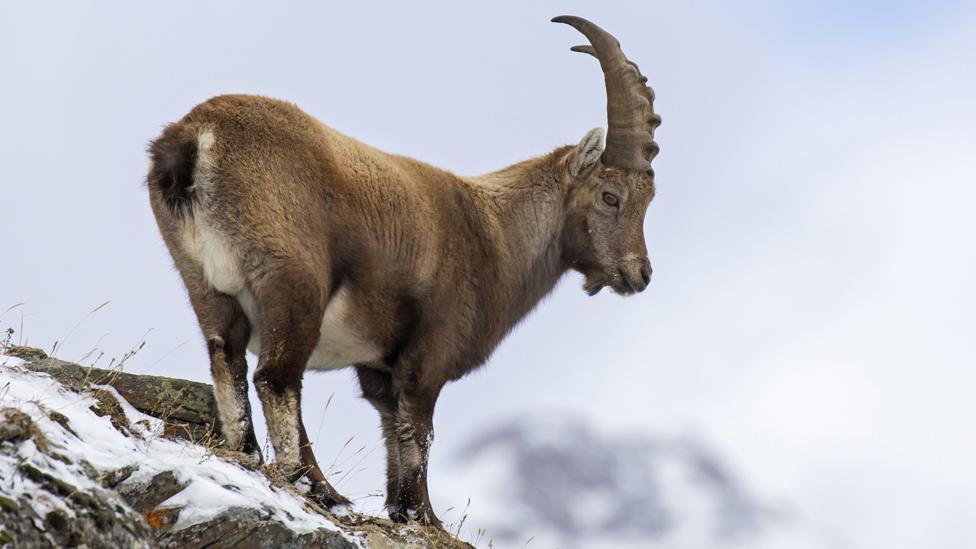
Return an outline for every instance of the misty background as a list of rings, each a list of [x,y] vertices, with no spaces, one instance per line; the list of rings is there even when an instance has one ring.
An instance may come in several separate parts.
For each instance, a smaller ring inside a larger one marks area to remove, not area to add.
[[[14,337],[70,360],[117,357],[146,340],[126,370],[209,381],[206,350],[181,283],[155,227],[144,186],[147,142],[198,103],[220,93],[255,93],[289,100],[332,127],[374,146],[466,174],[480,174],[579,140],[592,127],[606,125],[603,79],[595,59],[568,51],[585,38],[548,18],[564,13],[586,16],[614,34],[657,92],[661,153],[654,161],[658,191],[644,224],[655,276],[647,292],[625,300],[608,292],[587,299],[573,273],[506,339],[485,367],[445,389],[438,404],[430,478],[435,510],[451,522],[471,498],[467,525],[478,527],[479,493],[463,493],[446,467],[465,439],[500,422],[541,415],[570,418],[612,435],[676,433],[706,441],[766,500],[785,503],[831,547],[967,548],[976,535],[976,382],[974,201],[976,197],[976,2],[717,1],[663,2],[324,3],[172,2],[156,6],[117,2],[13,2],[0,5],[0,309],[0,329],[16,328]],[[352,370],[305,376],[304,418],[321,464],[346,471],[337,487],[367,512],[379,513],[385,463],[375,411],[360,398]]]

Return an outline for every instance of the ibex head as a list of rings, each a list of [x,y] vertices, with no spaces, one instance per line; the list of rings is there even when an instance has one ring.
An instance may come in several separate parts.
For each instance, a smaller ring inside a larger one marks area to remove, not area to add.
[[[643,291],[651,279],[651,269],[643,233],[643,222],[647,208],[654,195],[654,173],[649,164],[659,151],[653,133],[662,120],[653,110],[654,94],[636,65],[625,57],[614,37],[593,23],[575,16],[558,16],[551,21],[572,25],[587,37],[591,45],[575,46],[571,50],[592,55],[598,59],[604,73],[607,96],[608,128],[605,140],[602,129],[591,130],[565,158],[565,176],[570,186],[569,207],[564,235],[564,248],[574,268],[586,277],[584,288],[591,296],[607,285],[621,295]]]

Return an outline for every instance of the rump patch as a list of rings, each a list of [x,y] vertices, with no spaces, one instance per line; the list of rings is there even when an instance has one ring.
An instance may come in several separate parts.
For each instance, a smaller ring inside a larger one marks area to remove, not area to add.
[[[210,152],[216,140],[212,131],[204,130],[198,135],[197,150],[197,162],[194,168],[194,177],[193,190],[198,199],[192,206],[193,215],[184,218],[180,236],[183,249],[189,256],[200,264],[209,285],[220,292],[231,295],[238,295],[245,287],[245,278],[241,269],[241,255],[231,242],[217,227],[210,217],[208,204],[212,199],[212,156]]]

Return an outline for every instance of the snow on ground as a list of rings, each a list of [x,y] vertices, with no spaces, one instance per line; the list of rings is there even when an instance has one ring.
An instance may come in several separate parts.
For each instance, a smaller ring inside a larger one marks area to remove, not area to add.
[[[138,436],[128,437],[113,427],[109,417],[99,417],[89,409],[97,402],[90,396],[71,391],[46,374],[29,371],[18,367],[24,362],[19,359],[0,355],[0,408],[13,407],[29,415],[51,446],[51,450],[68,458],[69,463],[63,463],[40,451],[32,440],[19,445],[17,456],[0,454],[0,493],[16,499],[26,493],[42,516],[56,507],[72,514],[32,482],[16,471],[20,462],[26,462],[83,490],[95,489],[97,483],[82,472],[82,463],[86,462],[99,471],[113,471],[129,465],[137,469],[126,483],[147,480],[164,471],[173,471],[186,488],[162,503],[160,507],[184,507],[174,528],[180,529],[205,521],[232,507],[243,507],[261,510],[299,534],[323,528],[339,531],[332,523],[307,509],[301,498],[273,486],[264,475],[210,454],[206,448],[186,442],[161,438],[162,422],[133,408],[110,387],[100,387],[116,397]],[[69,430],[49,417],[48,411],[55,411],[67,417]]]

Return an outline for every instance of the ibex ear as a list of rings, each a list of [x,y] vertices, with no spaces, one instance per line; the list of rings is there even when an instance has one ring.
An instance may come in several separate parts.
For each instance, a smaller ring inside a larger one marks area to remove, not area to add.
[[[584,169],[590,166],[598,160],[604,151],[605,145],[605,134],[603,128],[594,128],[587,133],[573,151],[569,166],[570,174],[574,177],[578,176]]]

